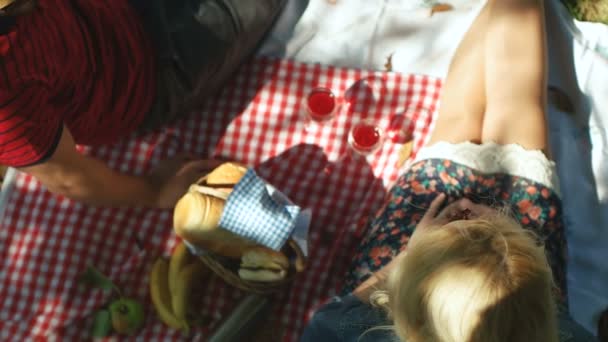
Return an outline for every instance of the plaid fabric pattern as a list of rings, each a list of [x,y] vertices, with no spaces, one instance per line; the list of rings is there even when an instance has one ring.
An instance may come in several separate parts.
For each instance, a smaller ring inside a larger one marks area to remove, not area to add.
[[[160,160],[181,153],[236,160],[253,167],[257,173],[301,208],[310,208],[314,214],[309,229],[309,261],[306,271],[297,277],[288,289],[273,297],[274,309],[264,322],[278,341],[297,341],[305,325],[315,309],[334,295],[343,282],[369,215],[379,209],[390,185],[397,179],[399,150],[407,140],[414,140],[413,156],[426,140],[437,108],[441,81],[427,76],[368,71],[294,62],[289,60],[255,59],[244,66],[218,96],[207,103],[203,111],[149,136],[122,140],[112,145],[96,148],[81,148],[82,152],[102,160],[116,170],[133,174],[145,174]],[[160,323],[149,298],[149,272],[156,257],[170,255],[178,242],[172,228],[172,212],[164,210],[121,209],[90,207],[51,194],[33,178],[19,173],[14,180],[0,226],[0,341],[89,341],[93,314],[111,298],[111,293],[98,290],[84,290],[77,285],[77,277],[90,263],[109,276],[122,290],[124,296],[135,298],[145,304],[147,319],[143,331],[129,340],[146,342],[185,341],[204,341],[237,304],[243,293],[228,286],[216,277],[202,281],[193,300],[202,319],[202,327],[194,327],[189,337]],[[377,119],[381,125],[398,127],[404,132],[405,140],[389,139],[378,152],[367,158],[347,155],[347,134],[353,123],[364,115]],[[338,94],[351,98],[352,106],[345,106],[332,121],[321,127],[307,130],[305,117],[302,113],[302,100],[310,89],[319,83],[329,86]]]
[[[226,202],[219,224],[222,228],[272,249],[279,251],[289,238],[294,229],[300,209],[298,206],[280,202],[276,199],[272,198],[268,191],[266,182],[256,175],[254,170],[250,168],[232,191]]]

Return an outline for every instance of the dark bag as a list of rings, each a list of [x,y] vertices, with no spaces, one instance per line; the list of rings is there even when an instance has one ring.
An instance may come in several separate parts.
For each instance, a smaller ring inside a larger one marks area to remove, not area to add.
[[[207,98],[219,91],[228,79],[255,50],[280,14],[287,0],[130,0],[131,4],[141,13],[147,30],[152,38],[156,49],[159,63],[159,102],[156,110],[164,113],[172,118],[200,107]]]

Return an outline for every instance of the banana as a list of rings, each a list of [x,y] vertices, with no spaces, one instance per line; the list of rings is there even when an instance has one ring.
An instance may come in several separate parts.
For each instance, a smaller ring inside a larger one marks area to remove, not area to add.
[[[177,278],[180,271],[188,264],[193,260],[193,256],[189,253],[188,249],[184,243],[180,242],[175,249],[171,257],[169,267],[168,275],[169,289],[171,294],[175,293],[177,284]]]
[[[172,295],[172,307],[176,318],[182,321],[186,321],[186,315],[191,298],[191,293],[194,282],[204,274],[206,270],[204,265],[200,262],[195,262],[188,265],[182,270],[178,274],[175,291]]]
[[[164,258],[158,258],[153,266],[150,277],[150,290],[151,298],[158,315],[162,321],[170,327],[187,331],[188,327],[187,323],[183,320],[178,319],[173,313],[171,306],[171,295],[168,288],[168,272],[169,264]]]

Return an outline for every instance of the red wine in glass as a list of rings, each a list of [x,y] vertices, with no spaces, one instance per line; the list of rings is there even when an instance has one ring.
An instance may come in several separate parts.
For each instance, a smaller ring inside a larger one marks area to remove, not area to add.
[[[333,118],[336,112],[338,105],[336,97],[331,89],[322,87],[315,87],[308,95],[305,100],[305,104],[308,116],[311,120],[319,122],[324,122]]]
[[[366,155],[370,154],[378,150],[381,146],[384,138],[383,130],[372,120],[363,120],[354,125],[349,134],[349,143],[352,149],[359,154]]]

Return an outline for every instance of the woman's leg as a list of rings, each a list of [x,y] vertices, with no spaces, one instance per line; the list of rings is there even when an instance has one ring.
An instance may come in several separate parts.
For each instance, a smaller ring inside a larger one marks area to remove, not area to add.
[[[485,86],[485,35],[488,23],[489,5],[486,4],[465,35],[457,49],[450,65],[447,77],[442,90],[440,111],[430,140],[429,145],[439,141],[446,141],[454,143],[465,141],[471,141],[480,142],[482,137],[482,123],[486,105]]]
[[[490,0],[490,13],[486,36],[485,63],[486,111],[482,131],[482,141],[494,141],[500,144],[516,143],[528,149],[547,150],[547,136],[545,112],[546,88],[546,51],[543,0]]]

